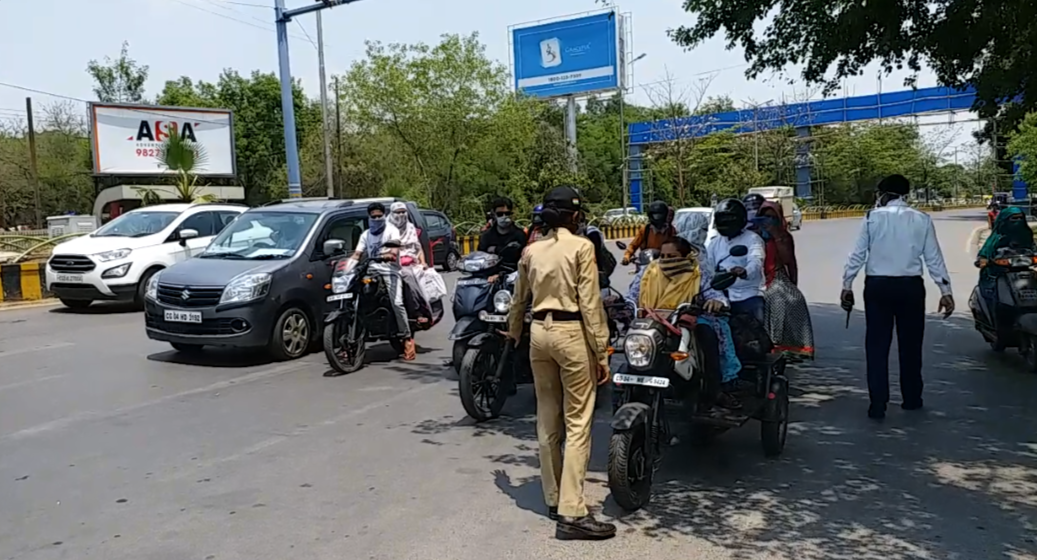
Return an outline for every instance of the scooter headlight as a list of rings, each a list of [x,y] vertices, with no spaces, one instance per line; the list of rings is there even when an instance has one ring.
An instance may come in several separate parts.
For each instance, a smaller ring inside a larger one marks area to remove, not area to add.
[[[507,290],[500,290],[494,295],[493,302],[495,311],[502,314],[507,313],[510,308],[512,300],[512,295]]]
[[[655,342],[651,336],[645,334],[635,333],[629,333],[626,337],[624,344],[624,350],[627,361],[630,366],[636,368],[646,368],[650,366],[656,350]]]

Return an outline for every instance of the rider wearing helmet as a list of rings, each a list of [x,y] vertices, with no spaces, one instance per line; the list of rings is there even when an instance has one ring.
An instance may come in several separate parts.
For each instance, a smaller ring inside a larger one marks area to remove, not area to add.
[[[531,225],[525,230],[528,240],[527,244],[538,240],[546,235],[544,223],[542,217],[543,205],[536,205],[533,210]]]
[[[758,193],[751,193],[742,198],[742,202],[746,209],[747,213],[747,220],[749,223],[749,227],[755,231],[758,230],[757,223],[757,214],[766,200],[763,196]]]
[[[764,273],[765,245],[763,239],[757,234],[748,229],[748,213],[744,204],[736,199],[728,199],[720,202],[714,212],[714,222],[718,234],[707,241],[706,250],[707,269],[715,271],[720,264],[724,269],[735,273],[740,277],[726,292],[733,313],[752,315],[762,324],[764,323]],[[731,248],[739,245],[745,246],[749,252],[744,256],[731,256]]]
[[[628,265],[639,250],[651,249],[660,250],[666,241],[677,236],[676,231],[672,224],[673,213],[667,204],[661,201],[655,201],[650,204],[648,210],[649,223],[638,233],[626,250],[622,261],[622,265]]]

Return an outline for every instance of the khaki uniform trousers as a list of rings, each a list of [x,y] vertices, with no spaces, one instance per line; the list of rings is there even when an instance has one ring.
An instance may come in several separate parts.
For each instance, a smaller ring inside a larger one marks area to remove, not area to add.
[[[596,375],[592,353],[585,340],[582,321],[553,321],[550,315],[544,320],[532,322],[530,355],[537,402],[537,431],[543,491],[548,507],[558,507],[559,516],[580,517],[588,514],[584,496],[584,483],[590,457],[591,431],[596,394]],[[564,461],[561,447],[564,435],[565,444]]]

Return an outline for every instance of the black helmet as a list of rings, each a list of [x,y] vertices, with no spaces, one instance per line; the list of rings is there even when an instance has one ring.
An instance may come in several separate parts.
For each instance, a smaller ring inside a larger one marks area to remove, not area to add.
[[[669,215],[669,207],[665,202],[659,201],[655,201],[650,204],[648,208],[648,216],[650,224],[658,228],[660,228],[666,225]]]
[[[748,213],[755,214],[761,208],[765,201],[765,199],[760,193],[751,193],[743,197],[742,201]]]
[[[714,213],[714,222],[718,233],[725,237],[731,238],[737,236],[744,230],[747,225],[747,211],[745,205],[740,201],[736,199],[725,199],[718,204]]]

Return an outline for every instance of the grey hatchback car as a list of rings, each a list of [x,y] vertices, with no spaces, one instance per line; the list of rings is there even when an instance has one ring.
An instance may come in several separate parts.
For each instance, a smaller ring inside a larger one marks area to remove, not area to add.
[[[319,341],[333,256],[323,254],[325,241],[333,239],[343,241],[347,254],[353,251],[363,231],[367,229],[367,205],[376,201],[388,205],[398,199],[375,199],[337,200],[321,199],[285,201],[247,210],[223,230],[201,254],[163,270],[151,278],[146,289],[145,306],[145,325],[148,338],[168,342],[179,352],[195,352],[206,346],[264,348],[274,359],[285,360],[299,358]],[[414,203],[406,201],[411,221],[417,225],[426,255],[430,250],[424,216]]]

